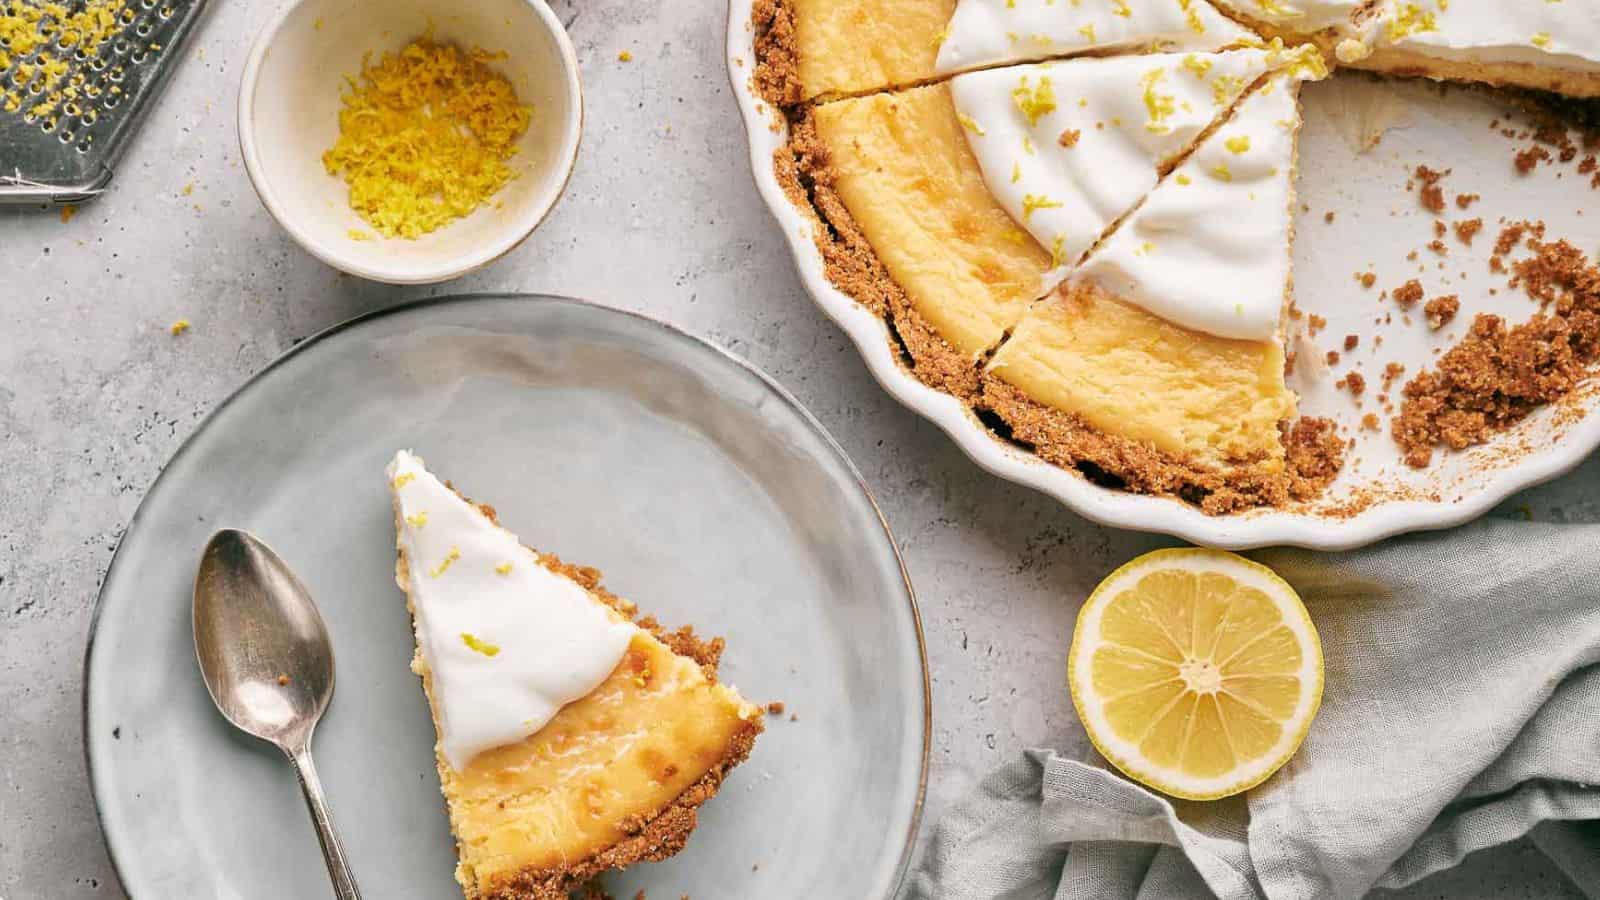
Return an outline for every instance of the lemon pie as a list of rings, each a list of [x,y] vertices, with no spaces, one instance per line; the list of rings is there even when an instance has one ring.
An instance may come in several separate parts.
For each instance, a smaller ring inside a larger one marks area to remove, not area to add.
[[[1600,18],[1576,0],[1146,0],[756,0],[754,89],[779,109],[790,138],[773,156],[776,178],[809,222],[831,284],[884,319],[892,348],[913,377],[964,402],[978,427],[1107,486],[1180,498],[1216,515],[1312,500],[1337,478],[1349,442],[1331,420],[1297,416],[1297,399],[1285,384],[1286,353],[1299,85],[1340,64],[1399,74],[1542,88],[1577,97],[1600,95]]]
[[[722,641],[702,641],[688,629],[668,634],[648,619],[633,621],[634,606],[601,589],[597,573],[530,550],[497,523],[492,508],[470,503],[428,471],[417,457],[402,450],[388,467],[398,533],[396,577],[413,616],[417,646],[412,668],[421,678],[437,730],[436,763],[458,853],[457,879],[467,900],[561,900],[605,870],[666,858],[682,849],[697,822],[697,808],[717,792],[727,772],[746,758],[761,727],[761,711],[715,677]]]

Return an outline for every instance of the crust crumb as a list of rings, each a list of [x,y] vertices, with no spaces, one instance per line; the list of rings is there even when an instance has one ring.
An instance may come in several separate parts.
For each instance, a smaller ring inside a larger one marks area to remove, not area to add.
[[[1565,241],[1546,242],[1535,236],[1526,242],[1533,255],[1512,265],[1512,282],[1541,304],[1541,310],[1525,323],[1511,327],[1498,315],[1478,314],[1468,335],[1440,358],[1435,368],[1419,374],[1403,387],[1404,402],[1391,427],[1408,465],[1421,468],[1432,462],[1434,448],[1441,444],[1456,450],[1485,442],[1493,435],[1514,425],[1541,406],[1563,397],[1587,376],[1600,351],[1600,271],[1584,253]],[[1543,232],[1537,224],[1515,223],[1502,232],[1496,248],[1509,252],[1525,234]]]

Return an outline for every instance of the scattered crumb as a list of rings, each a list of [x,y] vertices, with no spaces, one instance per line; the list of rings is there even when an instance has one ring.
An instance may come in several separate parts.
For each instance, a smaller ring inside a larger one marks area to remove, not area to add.
[[[1412,279],[1392,291],[1391,295],[1395,301],[1403,307],[1410,307],[1423,298],[1423,288],[1417,279]]]
[[[1353,333],[1345,336],[1343,343],[1343,347],[1346,352],[1354,350],[1359,344],[1359,336]]]
[[[1376,431],[1380,430],[1380,418],[1374,413],[1369,412],[1362,416],[1361,423],[1362,427],[1367,430]]]
[[[291,678],[286,674],[280,674],[277,678],[277,682],[279,686],[288,686],[291,682]]]
[[[1338,436],[1335,423],[1330,419],[1319,417],[1304,417],[1297,420],[1284,436],[1287,463],[1291,475],[1290,492],[1295,499],[1309,499],[1321,493],[1334,479],[1343,465],[1346,443]]]
[[[77,207],[71,204],[67,204],[62,206],[60,213],[60,221],[64,224],[69,223],[76,213]]]
[[[1329,211],[1325,213],[1324,218],[1325,223],[1333,224],[1336,215],[1334,211]]]
[[[1385,367],[1383,375],[1383,387],[1384,391],[1388,391],[1391,387],[1393,382],[1401,376],[1405,371],[1406,367],[1402,364],[1391,361]]]
[[[1317,334],[1327,326],[1327,320],[1323,317],[1312,312],[1308,317],[1308,333],[1313,336]]]
[[[186,197],[192,195],[196,184],[192,181],[185,184],[181,191],[182,195]]]
[[[181,318],[173,322],[169,329],[171,335],[176,336],[180,335],[191,329],[191,322],[185,318]]]
[[[1419,165],[1415,171],[1415,178],[1422,184],[1419,196],[1423,207],[1435,213],[1441,212],[1445,206],[1444,195],[1440,183],[1444,177],[1450,174],[1450,170],[1436,171],[1424,165]]]
[[[1352,395],[1359,396],[1364,393],[1366,385],[1364,377],[1360,372],[1353,371],[1346,374],[1343,380],[1346,386],[1351,391]]]
[[[1455,295],[1446,295],[1429,300],[1423,308],[1430,328],[1437,331],[1453,320],[1459,311],[1460,307],[1459,297]]]
[[[1484,222],[1480,217],[1475,219],[1458,221],[1454,226],[1455,235],[1462,244],[1470,246],[1474,238],[1484,228]]]
[[[1409,465],[1421,468],[1431,463],[1435,447],[1441,444],[1457,450],[1487,441],[1491,435],[1515,424],[1539,407],[1566,394],[1589,374],[1589,368],[1600,355],[1600,269],[1580,250],[1566,241],[1545,242],[1535,237],[1527,242],[1533,256],[1513,264],[1513,283],[1542,304],[1542,309],[1524,324],[1509,326],[1501,317],[1482,313],[1475,318],[1468,336],[1440,357],[1433,370],[1421,372],[1404,386],[1401,412],[1393,419],[1392,434]],[[1497,245],[1511,249],[1528,231],[1542,232],[1535,224],[1510,225]]]
[[[798,722],[798,718],[797,714],[791,713],[789,716],[789,722]]]
[[[785,711],[785,704],[779,700],[766,704],[766,712],[770,715],[782,715]]]
[[[1517,153],[1514,159],[1514,164],[1518,173],[1525,175],[1529,173],[1542,161],[1548,161],[1553,158],[1545,147],[1535,145],[1527,148]]]
[[[1481,199],[1479,194],[1474,193],[1465,193],[1457,195],[1455,199],[1455,203],[1458,208],[1464,210],[1468,209],[1471,205]]]
[[[1063,131],[1058,138],[1058,144],[1065,148],[1071,148],[1077,145],[1081,136],[1081,131],[1076,129],[1069,129]]]
[[[1325,360],[1327,364],[1331,366],[1339,363],[1341,358],[1339,352],[1335,350],[1329,350],[1325,355]]]
[[[1448,255],[1448,246],[1440,239],[1435,239],[1427,245],[1430,250],[1436,254],[1441,256]]]
[[[1364,273],[1359,274],[1358,279],[1363,288],[1370,289],[1375,285],[1378,276],[1373,272],[1369,271]]]

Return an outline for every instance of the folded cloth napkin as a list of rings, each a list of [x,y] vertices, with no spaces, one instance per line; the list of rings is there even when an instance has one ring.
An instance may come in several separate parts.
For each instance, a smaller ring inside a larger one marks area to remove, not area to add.
[[[1590,897],[1600,897],[1600,824],[1600,759],[1600,527],[1486,521],[1454,532],[1397,539],[1359,552],[1331,555],[1284,549],[1254,553],[1300,591],[1322,636],[1326,663],[1324,703],[1300,751],[1280,772],[1242,798],[1200,804],[1167,799],[1107,770],[1104,760],[1080,761],[1033,749],[989,776],[941,820],[905,893],[930,900],[1200,897],[1210,893],[1227,900],[1359,897],[1374,887],[1398,888],[1459,863],[1468,853],[1527,836]]]

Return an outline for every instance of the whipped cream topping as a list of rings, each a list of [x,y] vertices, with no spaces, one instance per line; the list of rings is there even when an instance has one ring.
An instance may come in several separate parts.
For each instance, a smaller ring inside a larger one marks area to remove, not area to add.
[[[945,74],[993,64],[1019,62],[1100,50],[1140,47],[1151,50],[1214,50],[1239,44],[1255,36],[1218,12],[1207,0],[959,0],[939,47],[935,72]]]
[[[1584,71],[1600,71],[1600,8],[1591,0],[1431,0],[1382,0],[1373,15],[1364,22],[1362,40],[1367,46],[1379,49],[1391,47],[1449,60],[1488,63],[1525,63]],[[1341,56],[1350,52],[1341,47]]]
[[[1288,287],[1291,263],[1292,181],[1299,116],[1296,77],[1286,72],[1275,76],[1241,103],[1232,118],[1205,140],[1085,262],[1072,279],[1093,281],[1109,292],[1175,324],[1226,338],[1270,341],[1277,336]]]
[[[386,470],[394,494],[399,524],[397,544],[408,560],[407,579],[421,661],[431,673],[431,690],[444,758],[459,772],[482,751],[516,742],[538,731],[565,705],[588,694],[616,669],[638,629],[595,599],[576,582],[541,565],[538,556],[428,472],[418,457],[400,450]]]
[[[1219,5],[1232,10],[1237,14],[1257,22],[1265,23],[1302,34],[1308,34],[1326,29],[1349,26],[1356,12],[1367,5],[1370,0],[1218,0]]]
[[[1173,54],[1081,59],[985,71],[956,76],[950,83],[953,102],[986,184],[998,203],[1053,256],[1057,269],[1075,263],[1099,238],[1103,231],[1156,185],[1161,167],[1177,157],[1258,78],[1288,57],[1278,50],[1251,48],[1212,54]]]

